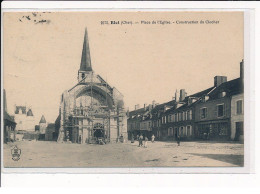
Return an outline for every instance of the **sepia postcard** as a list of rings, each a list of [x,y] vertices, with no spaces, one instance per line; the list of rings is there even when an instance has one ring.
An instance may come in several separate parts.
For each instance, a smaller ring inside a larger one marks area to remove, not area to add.
[[[245,22],[244,11],[145,11],[82,11],[60,12],[56,11],[18,12],[3,12],[3,98],[1,130],[3,143],[2,153],[4,170],[34,168],[150,168],[163,167],[167,168],[198,167],[203,171],[204,167],[222,167],[235,169],[245,167],[245,146],[251,130],[245,124],[244,69],[248,68],[244,55],[244,28]]]

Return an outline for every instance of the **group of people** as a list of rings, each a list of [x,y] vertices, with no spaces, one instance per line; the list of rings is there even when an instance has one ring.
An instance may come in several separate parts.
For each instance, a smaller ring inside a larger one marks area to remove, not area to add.
[[[147,147],[148,138],[146,136],[144,137],[141,133],[140,136],[138,134],[136,138],[138,140],[139,144],[138,148],[139,147],[144,146],[146,149]],[[180,139],[181,139],[179,135],[176,135],[175,138],[177,141],[177,145],[180,146]],[[155,136],[153,134],[151,137],[151,141],[153,144],[155,140]],[[135,139],[133,134],[132,133],[131,142],[132,143],[134,143]]]
[[[138,148],[139,147],[144,146],[142,147],[147,148],[148,137],[146,136],[144,137],[141,133],[140,136],[138,134],[136,138],[138,140],[139,144]],[[151,142],[154,143],[155,137],[153,134],[151,137]],[[134,143],[134,135],[132,135],[131,142],[132,143]]]

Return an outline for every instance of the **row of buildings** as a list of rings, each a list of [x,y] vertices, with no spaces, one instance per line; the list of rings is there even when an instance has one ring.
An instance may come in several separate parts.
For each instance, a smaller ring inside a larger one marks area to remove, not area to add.
[[[57,133],[55,130],[55,125],[51,123],[47,123],[45,118],[43,114],[38,124],[36,124],[35,118],[33,113],[32,108],[25,106],[19,106],[15,105],[14,115],[10,115],[7,110],[6,97],[6,92],[4,89],[3,94],[4,98],[3,102],[4,108],[4,143],[20,140],[28,140],[37,139],[50,141],[55,140],[57,140]]]
[[[184,89],[181,89],[180,92],[176,91],[175,96],[171,101],[161,104],[155,103],[155,100],[149,105],[145,105],[141,109],[138,104],[135,106],[135,110],[128,112],[127,129],[129,138],[142,134],[149,138],[154,134],[157,140],[172,140],[179,136],[184,140],[206,139],[209,140],[243,140],[244,128],[244,110],[243,106],[244,102],[244,82],[243,78],[244,60],[240,64],[240,77],[236,79],[228,81],[226,76],[215,76],[213,86],[197,93],[188,96]]]

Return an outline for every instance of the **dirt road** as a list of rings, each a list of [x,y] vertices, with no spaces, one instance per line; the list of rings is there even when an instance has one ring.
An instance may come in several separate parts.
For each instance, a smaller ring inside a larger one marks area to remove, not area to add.
[[[176,142],[156,142],[154,143],[148,142],[148,148],[138,147],[138,143],[118,143],[103,145],[62,143],[42,141],[22,141],[4,145],[4,166],[7,167],[198,167],[206,166],[210,167],[215,166],[243,166],[244,157],[243,144],[233,143],[196,142],[182,142],[180,147],[177,146]],[[12,161],[11,149],[14,145],[18,146],[22,153],[19,161]]]

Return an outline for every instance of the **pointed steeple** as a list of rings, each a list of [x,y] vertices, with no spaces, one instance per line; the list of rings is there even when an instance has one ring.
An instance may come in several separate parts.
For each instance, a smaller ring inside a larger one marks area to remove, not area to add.
[[[84,41],[83,45],[82,54],[80,68],[79,72],[80,71],[92,71],[91,60],[90,56],[90,52],[88,38],[87,27],[85,30]]]
[[[46,121],[44,116],[43,114],[39,123],[46,123]]]

